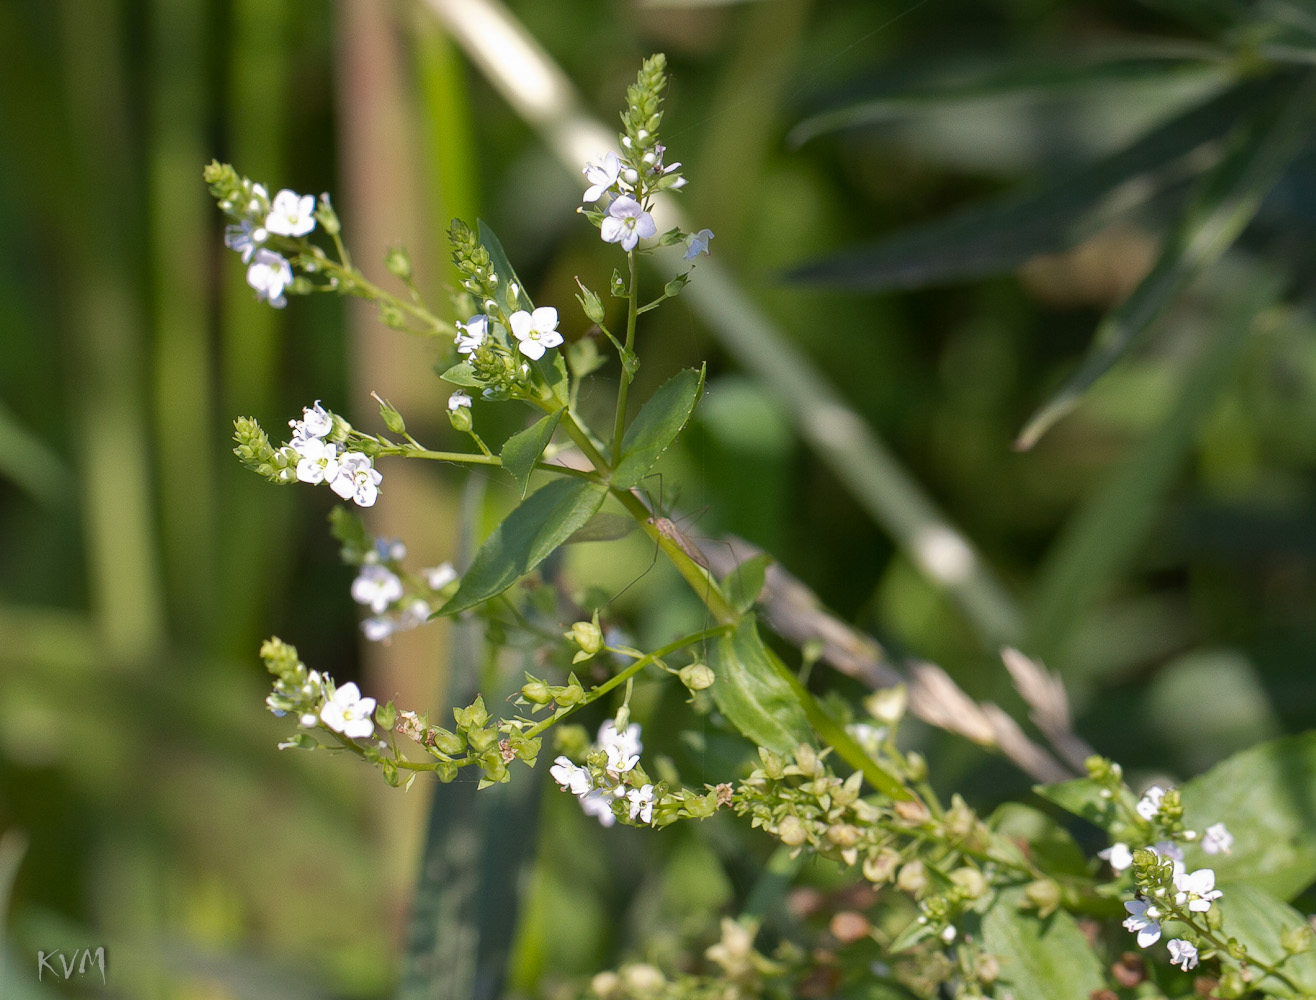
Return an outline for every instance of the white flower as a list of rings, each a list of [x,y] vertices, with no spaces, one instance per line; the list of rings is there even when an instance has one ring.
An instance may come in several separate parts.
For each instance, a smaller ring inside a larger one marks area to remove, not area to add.
[[[598,732],[597,742],[606,751],[611,747],[616,747],[619,754],[624,757],[637,756],[642,752],[642,745],[640,737],[641,729],[639,725],[635,723],[628,725],[624,732],[618,732],[612,719],[602,724]]]
[[[378,485],[382,480],[381,474],[374,469],[370,457],[360,452],[348,452],[339,459],[337,473],[332,479],[326,476],[330,486],[337,495],[344,499],[353,499],[359,506],[368,507],[375,503],[378,493]]]
[[[478,349],[488,336],[488,317],[482,314],[477,314],[469,319],[465,324],[458,322],[456,326],[459,332],[454,341],[459,354],[468,355]]]
[[[419,627],[427,623],[432,612],[430,605],[422,599],[415,599],[406,606],[401,613],[398,620],[399,629],[407,630]]]
[[[651,215],[643,210],[640,204],[628,195],[619,195],[609,206],[607,218],[603,219],[601,226],[601,237],[605,242],[620,243],[623,249],[629,252],[634,249],[640,238],[650,238],[656,235],[657,229]]]
[[[472,400],[470,396],[459,391],[451,394],[448,401],[448,408],[451,412],[455,412],[459,409],[464,407],[469,409],[472,405]]]
[[[247,271],[247,283],[256,291],[258,299],[268,302],[273,308],[282,308],[287,304],[283,292],[293,280],[290,264],[281,255],[265,249],[257,249]]]
[[[1122,872],[1132,865],[1132,853],[1126,843],[1117,842],[1106,849],[1097,853],[1099,857],[1109,862],[1113,871]]]
[[[638,789],[632,789],[626,793],[629,804],[629,817],[632,821],[638,818],[645,824],[652,823],[652,816],[655,790],[653,784],[646,784]]]
[[[271,210],[265,221],[265,228],[276,234],[293,237],[305,236],[315,228],[314,212],[316,199],[311,195],[300,196],[288,189],[282,189],[274,198]]]
[[[299,718],[299,726],[303,728],[312,728],[316,726],[319,720],[315,713],[310,712],[302,714]]]
[[[557,783],[577,796],[582,796],[591,791],[593,784],[589,770],[575,764],[566,756],[558,756],[550,770],[551,775]]]
[[[1175,898],[1176,904],[1180,906],[1186,905],[1189,910],[1195,912],[1207,912],[1210,908],[1211,902],[1221,896],[1222,892],[1214,888],[1215,876],[1213,869],[1205,868],[1189,873],[1179,873],[1174,876],[1174,885],[1178,891]]]
[[[1205,852],[1213,855],[1222,853],[1227,854],[1231,853],[1233,838],[1222,821],[1209,827],[1205,831],[1200,844]]]
[[[605,768],[609,775],[615,779],[634,768],[639,760],[638,754],[627,755],[619,743],[609,743],[603,747],[607,760]]]
[[[439,591],[458,578],[458,573],[450,562],[445,562],[436,567],[420,569],[420,573],[424,576],[427,586],[432,590]]]
[[[336,455],[336,445],[324,442],[321,438],[311,438],[301,441],[297,448],[297,453],[301,456],[297,465],[297,480],[307,483],[316,484],[325,481],[332,481],[339,473],[339,465]]]
[[[940,933],[940,939],[947,945],[952,944],[957,936],[957,928],[953,925],[947,925]]]
[[[366,639],[372,642],[383,642],[389,639],[397,629],[397,623],[392,619],[386,616],[378,616],[365,619],[361,624],[361,628]]]
[[[558,315],[556,309],[551,307],[541,307],[535,309],[532,313],[522,310],[513,313],[509,318],[513,334],[520,343],[519,348],[522,354],[533,360],[541,358],[547,348],[557,347],[563,342],[563,338],[556,330]]]
[[[1198,951],[1196,947],[1183,939],[1172,939],[1167,942],[1172,964],[1179,965],[1182,970],[1187,971],[1196,967],[1198,963]]]
[[[374,732],[374,724],[371,718],[376,706],[375,698],[361,698],[357,685],[353,682],[349,682],[336,690],[332,698],[327,701],[320,711],[320,718],[331,729],[353,739],[367,738]]]
[[[1156,942],[1161,937],[1161,928],[1159,922],[1160,912],[1156,907],[1141,899],[1124,902],[1125,910],[1131,915],[1122,923],[1126,929],[1137,934],[1137,942],[1140,947],[1145,948]]]
[[[1152,820],[1159,811],[1162,800],[1166,790],[1158,785],[1151,785],[1137,804],[1136,809],[1139,816],[1147,820]]]
[[[705,228],[687,238],[687,250],[682,259],[692,261],[700,254],[710,255],[708,243],[715,237],[712,231]]]
[[[590,184],[583,196],[583,202],[596,202],[617,183],[621,169],[620,161],[616,153],[608,152],[598,164],[591,162],[584,167],[583,172]]]
[[[369,605],[374,613],[380,614],[392,603],[403,596],[403,586],[401,580],[391,571],[382,565],[368,565],[362,567],[359,574],[352,583],[351,594],[354,601],[360,604]]]
[[[303,419],[288,421],[293,433],[290,445],[301,454],[301,444],[310,439],[322,438],[329,434],[333,427],[333,419],[317,399],[313,407],[303,409]]]
[[[577,798],[585,814],[596,816],[603,827],[611,827],[616,822],[616,817],[612,810],[612,802],[615,797],[611,791],[603,789],[595,789]]]
[[[267,235],[266,229],[256,226],[251,219],[243,219],[239,223],[225,227],[224,243],[227,247],[239,253],[244,264],[249,263],[252,256],[264,241]]]

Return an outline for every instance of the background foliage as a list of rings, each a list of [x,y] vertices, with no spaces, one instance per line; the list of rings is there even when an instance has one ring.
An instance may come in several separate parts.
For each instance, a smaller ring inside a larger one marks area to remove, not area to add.
[[[862,0],[647,3],[518,0],[511,6],[608,124],[642,54],[664,49],[673,69],[666,142],[693,182],[681,196],[721,262],[893,457],[866,481],[841,473],[809,418],[820,399],[766,371],[780,350],[748,330],[734,347],[685,296],[646,328],[640,398],[680,368],[709,360],[708,396],[657,488],[685,530],[712,545],[729,531],[762,547],[893,654],[936,659],[973,695],[1012,701],[994,647],[1010,638],[1065,677],[1084,737],[1138,775],[1186,778],[1258,739],[1304,728],[1313,715],[1316,344],[1309,315],[1311,14],[1296,4],[927,0],[897,7]],[[199,171],[214,156],[273,186],[333,193],[360,262],[406,241],[434,302],[449,279],[440,235],[451,215],[487,218],[541,302],[570,303],[574,276],[608,274],[609,253],[573,215],[579,185],[456,50],[425,5],[361,0],[13,0],[0,11],[0,512],[0,814],[6,996],[47,996],[30,975],[37,949],[107,946],[117,995],[140,997],[381,997],[393,991],[429,789],[389,795],[351,764],[277,753],[256,647],[272,631],[294,640],[309,663],[401,701],[442,706],[451,646],[442,626],[363,652],[343,568],[323,525],[328,491],[276,490],[242,472],[227,451],[231,418],[251,413],[273,428],[317,397],[368,425],[377,388],[438,448],[448,434],[431,352],[330,299],[295,300],[280,314],[257,304],[221,244]],[[655,834],[599,830],[558,795],[540,807],[541,841],[512,957],[512,987],[528,992],[638,952],[658,959],[716,938],[718,915],[748,906],[757,878],[733,822]],[[461,482],[442,470],[398,471],[370,527],[406,538],[423,565],[457,555]],[[905,513],[927,496],[973,541],[989,573],[978,592],[941,586],[911,558]],[[1026,791],[1027,780],[961,740],[920,732],[936,781],[983,806]],[[1030,452],[1011,449],[1023,427],[1077,369],[1099,325],[1106,345],[1133,331],[1118,363]],[[662,642],[692,609],[679,581],[656,568],[612,604],[645,641]],[[566,562],[571,579],[619,591],[646,569],[653,553],[635,541],[630,564],[583,545]],[[721,781],[739,753],[713,731],[659,748],[689,773]],[[650,720],[674,718],[680,704],[652,690]],[[488,482],[491,508],[514,500],[510,482]]]

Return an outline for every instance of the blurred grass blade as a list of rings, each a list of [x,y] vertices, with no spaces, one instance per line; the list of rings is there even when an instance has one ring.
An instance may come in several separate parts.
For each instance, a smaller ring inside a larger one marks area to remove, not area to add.
[[[58,455],[20,424],[7,407],[0,403],[0,477],[7,478],[40,502],[53,505],[65,501],[73,483],[70,469]]]
[[[1286,100],[1264,104],[1255,116],[1235,127],[1224,159],[1204,178],[1193,201],[1170,236],[1157,264],[1130,296],[1101,322],[1083,363],[1054,396],[1031,418],[1015,443],[1018,449],[1030,449],[1046,430],[1075,407],[1093,383],[1121,359],[1130,346],[1156,322],[1190,282],[1230,246],[1254,216],[1263,199],[1307,139],[1316,120],[1316,77],[1308,76],[1290,90]]]
[[[19,868],[28,846],[28,836],[19,829],[11,827],[0,836],[0,997],[7,994],[5,987],[8,974],[8,952],[7,943],[9,939],[8,918],[12,888]]]
[[[1212,66],[1222,76],[1231,53],[1217,47],[1187,42],[1170,44],[1156,43],[1126,45],[1079,54],[1064,61],[1026,61],[1015,57],[978,68],[969,76],[949,82],[913,83],[907,87],[825,110],[800,121],[788,134],[787,143],[795,148],[825,133],[918,115],[953,104],[1008,99],[1049,102],[1080,90],[1114,82],[1151,80],[1172,83],[1174,78],[1186,75],[1200,76]]]
[[[1279,293],[1277,279],[1259,279],[1249,270],[1242,290],[1229,285],[1226,310],[1203,346],[1199,359],[1185,379],[1176,404],[1147,440],[1111,474],[1068,523],[1040,569],[1029,625],[1029,649],[1045,659],[1053,659],[1061,643],[1069,636],[1091,604],[1138,555],[1193,444],[1199,424],[1227,386],[1240,353],[1254,329],[1259,314],[1273,303]]]
[[[1248,83],[1231,89],[1161,125],[1121,151],[1086,166],[1056,173],[1039,187],[970,206],[949,216],[897,232],[876,242],[841,252],[792,270],[786,277],[801,283],[868,290],[910,288],[997,273],[1016,268],[1037,255],[1069,249],[1126,211],[1184,182],[1210,163],[1210,144],[1224,136],[1241,112],[1272,100],[1276,88],[1268,83]]]

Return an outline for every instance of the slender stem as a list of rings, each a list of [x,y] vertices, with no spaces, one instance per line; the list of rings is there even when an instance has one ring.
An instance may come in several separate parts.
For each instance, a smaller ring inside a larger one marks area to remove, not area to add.
[[[636,251],[632,250],[628,252],[629,274],[627,309],[627,326],[624,350],[620,359],[621,369],[613,436],[612,455],[614,463],[620,460],[626,417],[628,391],[632,376],[627,360],[632,356],[638,310],[638,257]]]
[[[561,425],[600,475],[607,476],[611,471],[612,467],[596,446],[585,428],[577,419],[569,408],[563,408],[563,415]]]
[[[390,446],[379,449],[376,456],[398,456],[456,463],[498,467],[502,465],[501,457],[493,455],[458,452],[434,451],[418,447]],[[538,470],[597,481],[601,481],[598,473],[542,461],[538,461],[534,467]]]

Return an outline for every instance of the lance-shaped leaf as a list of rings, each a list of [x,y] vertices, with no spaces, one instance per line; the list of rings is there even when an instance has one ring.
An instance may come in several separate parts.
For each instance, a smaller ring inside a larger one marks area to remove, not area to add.
[[[1274,82],[1251,82],[1231,89],[1156,128],[1121,151],[1085,166],[1057,172],[1037,187],[973,205],[945,217],[899,231],[876,242],[847,250],[790,271],[786,277],[801,283],[868,290],[919,287],[1013,270],[1039,254],[1067,250],[1126,212],[1156,196],[1175,191],[1203,168],[1210,145],[1226,134],[1239,113],[1274,99]]]
[[[1298,86],[1291,86],[1286,100],[1263,106],[1234,130],[1224,159],[1203,179],[1195,199],[1172,234],[1153,269],[1125,301],[1103,320],[1080,367],[1029,421],[1016,442],[1017,449],[1029,449],[1052,424],[1074,409],[1092,384],[1121,359],[1133,343],[1159,319],[1187,285],[1230,246],[1254,216],[1264,197],[1304,144],[1316,122],[1316,77],[1308,76]]]
[[[676,437],[689,419],[703,391],[704,371],[686,369],[668,381],[646,402],[628,428],[623,439],[621,457],[612,474],[612,486],[624,489],[632,488],[647,474]]]
[[[483,220],[476,220],[480,242],[489,254],[491,263],[502,284],[500,298],[509,315],[519,310],[533,311],[534,305],[519,277],[512,266],[496,234]],[[537,360],[526,359],[552,391],[559,403],[566,405],[568,401],[568,380],[565,362],[560,350],[554,350]]]
[[[1219,883],[1222,892],[1221,913],[1223,921],[1222,932],[1225,937],[1237,939],[1256,960],[1276,966],[1285,978],[1274,976],[1259,977],[1253,986],[1267,996],[1284,997],[1308,997],[1316,995],[1316,952],[1309,950],[1293,955],[1287,953],[1281,943],[1282,936],[1311,930],[1305,917],[1292,907],[1252,884]]]
[[[742,614],[746,612],[754,605],[763,589],[767,568],[773,561],[772,555],[761,553],[738,564],[722,582],[720,586],[728,601],[737,612]]]
[[[764,646],[752,616],[745,616],[732,632],[719,636],[709,649],[709,664],[716,678],[710,691],[720,711],[749,740],[778,754],[789,756],[800,743],[812,741],[812,732],[804,711],[791,687],[780,675],[771,659],[773,654]]]
[[[1063,908],[1043,918],[1025,909],[1026,899],[1021,888],[1002,891],[982,918],[981,937],[985,951],[1000,958],[1000,982],[1018,1000],[1053,1000],[1060,997],[1087,997],[1101,991],[1106,980],[1101,963],[1074,919]]]
[[[438,613],[448,615],[468,609],[508,589],[521,577],[532,570],[592,517],[602,504],[607,492],[606,485],[585,479],[561,479],[550,483],[529,496],[500,523],[480,549],[454,595]]]
[[[503,467],[513,475],[520,487],[522,499],[527,492],[530,476],[541,455],[553,436],[563,411],[556,410],[529,427],[511,436],[504,444],[500,452]]]

